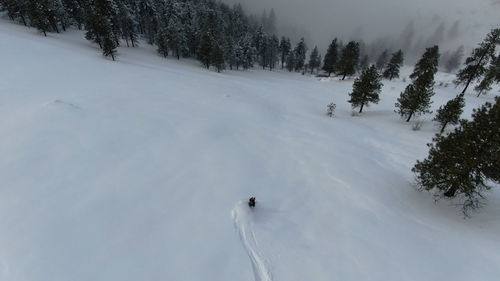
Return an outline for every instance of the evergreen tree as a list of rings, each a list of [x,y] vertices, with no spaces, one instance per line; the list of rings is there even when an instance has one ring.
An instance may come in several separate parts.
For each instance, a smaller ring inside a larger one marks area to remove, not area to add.
[[[495,97],[495,104],[487,103],[480,108],[475,110],[472,116],[472,121],[461,120],[459,127],[446,136],[438,135],[433,139],[433,143],[428,145],[430,148],[429,155],[424,161],[418,161],[412,170],[416,174],[418,186],[426,190],[437,190],[442,196],[449,197],[464,196],[463,208],[465,215],[468,209],[480,207],[480,199],[484,198],[482,192],[491,188],[487,183],[500,183],[500,133],[500,97]]]
[[[118,35],[114,32],[117,28],[117,13],[115,3],[111,0],[93,0],[93,2],[88,4],[85,9],[86,19],[85,29],[87,30],[86,34],[86,38],[95,42],[98,43],[102,50],[104,56],[111,56],[114,61],[115,59],[116,49],[118,45]]]
[[[267,50],[266,54],[267,66],[268,64],[270,70],[274,69],[279,60],[279,38],[274,35],[268,39]]]
[[[337,38],[335,38],[331,43],[328,48],[327,52],[324,59],[323,70],[327,72],[330,77],[331,73],[335,73],[335,67],[337,63],[338,59],[338,49]]]
[[[221,49],[217,43],[213,49],[212,47],[211,59],[212,63],[216,68],[218,73],[219,72],[223,69],[224,69],[224,60],[223,53]]]
[[[20,19],[22,23],[26,26],[27,25],[28,9],[28,5],[29,5],[27,0],[0,0],[0,11],[7,11],[7,15],[8,15],[10,19],[14,21]]]
[[[310,55],[309,64],[309,68],[311,69],[311,73],[312,75],[315,68],[316,70],[319,66],[320,62],[319,54],[317,46],[316,45]]]
[[[386,49],[385,49],[378,58],[376,64],[376,68],[377,66],[378,71],[382,71],[386,65],[389,58],[389,51]]]
[[[464,108],[465,104],[464,94],[458,94],[455,98],[448,101],[445,105],[440,107],[437,111],[437,116],[433,119],[441,124],[441,128],[440,133],[444,133],[443,132],[445,128],[448,124],[454,124],[452,125],[458,124],[459,120]]]
[[[291,46],[290,39],[283,36],[280,43],[279,49],[281,56],[281,66],[282,70],[284,68],[284,64],[287,57],[291,50]]]
[[[491,61],[490,65],[485,74],[479,85],[476,86],[475,89],[478,93],[478,96],[484,93],[486,93],[492,89],[491,85],[492,86],[493,82],[500,83],[500,55],[498,55],[495,59]]]
[[[130,42],[134,48],[137,43],[138,39],[136,29],[136,25],[137,25],[136,21],[132,15],[131,8],[125,3],[119,0],[118,5],[118,16],[121,33],[126,42],[128,48]]]
[[[365,69],[361,74],[355,81],[353,85],[353,91],[349,94],[351,98],[348,102],[352,105],[353,108],[360,107],[359,113],[362,113],[363,108],[366,104],[367,107],[369,103],[379,103],[379,95],[382,87],[381,78],[380,74],[379,74],[375,65],[373,65],[370,67]]]
[[[455,70],[460,66],[462,59],[464,55],[464,47],[462,44],[456,51],[451,54],[445,64],[445,68],[446,72],[450,73]]]
[[[396,51],[398,52],[393,53],[389,63],[387,65],[385,70],[383,74],[383,77],[388,79],[391,80],[394,78],[398,78],[399,76],[400,67],[402,66],[404,58],[402,57],[404,56],[402,50]]]
[[[31,25],[35,27],[45,35],[43,36],[47,36],[46,32],[47,33],[50,29],[50,22],[48,18],[49,1],[47,0],[37,1],[39,0],[29,0],[27,8],[28,8],[28,14],[30,19]]]
[[[295,66],[295,71],[299,71],[303,70],[305,62],[307,47],[305,43],[304,38],[301,38],[300,42],[297,45],[294,50]]]
[[[181,55],[188,52],[187,39],[182,25],[180,21],[177,17],[172,15],[169,20],[167,26],[167,37],[169,49],[173,51],[177,58],[179,60]]]
[[[352,75],[356,73],[356,69],[359,59],[359,43],[354,41],[350,41],[344,48],[341,55],[340,59],[336,65],[337,74],[341,75],[343,81],[347,75],[348,76]]]
[[[198,51],[198,58],[203,64],[208,70],[211,64],[212,44],[211,34],[210,36],[209,32],[205,32],[202,36],[200,41],[200,45]]]
[[[487,36],[485,40],[476,48],[472,52],[471,56],[468,57],[465,62],[465,67],[458,72],[456,80],[454,81],[456,85],[465,85],[465,87],[461,93],[466,93],[465,92],[472,81],[480,79],[486,72],[486,67],[495,54],[496,45],[500,44],[500,28],[492,30]]]
[[[169,52],[168,45],[168,41],[165,29],[166,28],[162,27],[160,28],[159,28],[157,36],[156,34],[156,39],[157,49],[158,53],[162,55],[164,58],[168,57]]]
[[[397,108],[396,112],[402,116],[400,117],[407,117],[406,122],[409,122],[411,118],[414,114],[419,114],[430,113],[431,98],[434,94],[433,88],[434,86],[434,75],[437,71],[439,56],[439,52],[438,45],[430,48],[427,48],[421,59],[417,63],[412,74],[409,76],[412,80],[412,84],[408,85],[404,91],[402,92],[395,105]]]
[[[286,62],[286,67],[289,72],[291,72],[296,68],[295,63],[296,65],[295,52],[292,51],[292,53],[291,51],[287,57]]]
[[[438,69],[439,57],[440,57],[439,52],[439,48],[436,44],[435,46],[428,48],[426,48],[426,50],[422,56],[422,57],[417,63],[414,68],[413,72],[410,76],[410,78],[414,80],[415,79],[427,72],[432,72],[433,74],[437,73]]]

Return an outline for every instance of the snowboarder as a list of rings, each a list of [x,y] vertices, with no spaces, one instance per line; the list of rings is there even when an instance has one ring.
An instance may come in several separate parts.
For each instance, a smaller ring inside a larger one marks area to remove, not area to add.
[[[253,207],[251,208],[255,207],[256,202],[256,198],[254,197],[252,197],[250,198],[248,203],[249,207]]]

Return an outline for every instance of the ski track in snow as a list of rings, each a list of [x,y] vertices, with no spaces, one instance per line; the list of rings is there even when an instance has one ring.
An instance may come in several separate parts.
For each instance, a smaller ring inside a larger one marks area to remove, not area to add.
[[[260,252],[253,228],[252,218],[251,218],[253,210],[250,210],[245,201],[239,201],[232,211],[232,215],[235,227],[238,232],[241,241],[250,259],[254,273],[255,281],[273,281],[272,276],[267,263]]]

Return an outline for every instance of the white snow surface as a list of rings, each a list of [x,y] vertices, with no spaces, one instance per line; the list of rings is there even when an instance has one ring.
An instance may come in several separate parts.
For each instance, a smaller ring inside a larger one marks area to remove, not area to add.
[[[393,111],[396,99],[407,84],[400,79],[390,82],[385,80],[380,103],[366,108],[360,116],[351,116],[352,110],[347,102],[353,80],[323,79],[279,71],[227,71],[220,73],[205,70],[194,60],[164,59],[157,55],[154,48],[143,43],[137,48],[119,48],[118,61],[113,62],[101,56],[98,48],[83,38],[83,32],[75,30],[43,37],[34,30],[0,20],[0,270],[0,280],[19,281],[63,281],[211,280],[216,281],[395,280],[496,280],[500,275],[500,194],[496,188],[487,194],[486,206],[465,220],[455,201],[443,200],[435,204],[431,194],[415,190],[411,169],[417,160],[427,157],[427,144],[438,130],[430,115],[421,117],[422,129],[416,132]],[[454,75],[438,73],[433,108],[437,108],[460,92],[450,84]],[[495,93],[477,98],[471,90],[466,96],[467,105],[463,117],[469,118],[473,108],[493,99]],[[326,117],[326,104],[337,103],[336,118]],[[245,203],[249,196],[257,196],[257,207],[251,211]],[[404,68],[403,79],[412,70]]]

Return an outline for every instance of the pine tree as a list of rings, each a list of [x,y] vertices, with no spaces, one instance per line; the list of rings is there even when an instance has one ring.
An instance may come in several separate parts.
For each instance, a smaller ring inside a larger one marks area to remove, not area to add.
[[[500,133],[500,97],[495,97],[495,104],[487,103],[480,108],[475,110],[472,116],[472,121],[461,120],[459,127],[446,136],[438,135],[433,139],[433,144],[427,144],[430,148],[429,155],[424,161],[418,161],[412,170],[417,175],[417,184],[424,190],[437,190],[442,196],[449,197],[464,196],[463,208],[464,214],[470,209],[476,208],[481,205],[480,199],[484,198],[483,192],[491,188],[487,183],[500,183]]]
[[[119,1],[118,4],[118,16],[121,33],[126,42],[128,48],[129,46],[129,40],[133,48],[137,44],[138,38],[136,30],[138,28],[136,27],[137,23],[132,15],[131,9],[126,3]]]
[[[296,68],[295,63],[296,65],[295,52],[292,51],[292,53],[291,51],[287,57],[286,62],[286,67],[289,72],[291,72]]]
[[[335,73],[335,67],[337,63],[338,59],[338,49],[337,38],[335,38],[331,43],[328,48],[327,52],[324,59],[323,70],[327,72],[330,77],[331,73]]]
[[[482,79],[479,85],[476,86],[475,89],[478,93],[478,96],[484,93],[486,93],[492,89],[491,85],[492,86],[493,82],[500,83],[500,55],[498,55],[495,59],[491,61],[490,65]]]
[[[471,56],[468,57],[465,62],[465,67],[458,72],[456,80],[453,82],[457,85],[465,85],[465,87],[461,93],[466,93],[465,92],[472,81],[480,79],[486,72],[486,67],[495,54],[496,45],[500,44],[500,28],[492,30],[478,47],[473,50]]]
[[[388,79],[391,80],[394,78],[398,78],[399,77],[400,67],[402,66],[404,58],[402,57],[404,56],[402,50],[396,51],[398,52],[393,53],[389,63],[387,65],[385,70],[383,74],[383,77]]]
[[[35,27],[45,35],[43,36],[47,36],[47,33],[50,29],[50,22],[47,14],[48,14],[49,5],[48,0],[44,0],[40,1],[36,0],[29,0],[27,8],[28,8],[28,14],[30,19],[31,25]]]
[[[376,68],[377,66],[378,71],[382,71],[386,65],[389,58],[389,51],[386,49],[385,49],[378,58],[376,64]]]
[[[0,11],[7,11],[7,15],[14,21],[20,19],[22,23],[26,26],[27,24],[28,9],[28,5],[29,5],[27,0],[0,0]]]
[[[168,57],[169,52],[168,45],[168,41],[165,29],[164,27],[160,27],[158,33],[156,36],[156,40],[157,48],[158,53],[162,55],[164,58]]]
[[[427,48],[421,59],[417,63],[412,74],[410,76],[412,83],[406,87],[406,89],[402,92],[395,105],[397,109],[396,112],[402,117],[407,117],[406,122],[409,122],[411,118],[414,114],[421,114],[430,113],[431,98],[434,94],[433,88],[434,86],[434,75],[437,71],[439,56],[439,52],[438,45],[430,48]]]
[[[359,59],[359,43],[354,41],[350,41],[344,48],[341,55],[340,59],[336,65],[337,74],[341,75],[343,81],[347,75],[348,76],[352,75],[356,73],[356,67],[358,63]]]
[[[291,46],[290,39],[283,36],[281,39],[280,44],[279,50],[281,55],[281,67],[283,70],[285,62],[285,61],[287,57],[291,50]]]
[[[212,47],[211,59],[210,59],[213,65],[216,67],[218,73],[219,72],[224,68],[224,62],[223,53],[221,49],[217,43],[213,49]]]
[[[276,63],[278,63],[279,57],[279,39],[274,34],[273,36],[269,38],[267,46],[266,59],[270,70],[274,69],[276,67]]]
[[[295,66],[295,71],[299,71],[303,70],[305,62],[307,47],[305,43],[304,38],[301,38],[300,42],[297,45],[294,50]]]
[[[442,134],[445,128],[449,124],[453,125],[458,124],[459,120],[464,108],[465,104],[464,94],[458,94],[455,98],[448,101],[445,105],[440,107],[437,111],[437,114],[434,120],[440,123],[441,127],[440,133]]]
[[[316,45],[310,55],[309,63],[309,67],[311,70],[311,74],[313,74],[314,69],[318,68],[320,63],[319,54],[317,46]]]
[[[172,15],[169,20],[167,26],[167,39],[169,48],[174,52],[175,55],[179,60],[181,55],[188,52],[187,41],[186,35],[185,35],[183,27],[180,21],[177,17]]]
[[[422,75],[423,74],[430,71],[434,74],[437,73],[438,69],[439,59],[440,55],[439,54],[439,48],[436,44],[435,46],[428,48],[426,48],[426,50],[422,56],[422,57],[417,63],[414,68],[413,72],[410,76],[411,79],[415,79]]]
[[[198,58],[208,70],[211,64],[212,45],[212,41],[211,36],[209,32],[205,32],[202,36],[200,40],[200,45],[198,51]]]
[[[349,94],[351,98],[348,102],[352,105],[353,108],[360,107],[359,113],[362,113],[363,108],[366,104],[367,107],[369,103],[379,103],[379,96],[382,87],[381,78],[380,74],[379,74],[375,65],[373,65],[370,67],[365,69],[361,74],[355,81],[353,85],[353,91]]]

